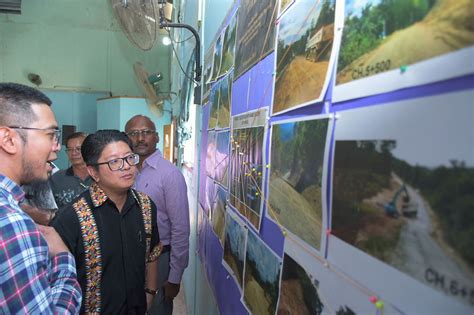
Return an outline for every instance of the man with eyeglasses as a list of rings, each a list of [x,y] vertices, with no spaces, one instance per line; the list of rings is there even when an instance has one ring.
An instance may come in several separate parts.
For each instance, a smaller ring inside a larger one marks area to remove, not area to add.
[[[186,183],[184,177],[178,168],[170,162],[163,158],[160,150],[156,148],[159,138],[154,124],[148,117],[141,115],[136,115],[126,123],[125,130],[133,145],[133,151],[140,156],[139,171],[135,185],[136,189],[148,195],[155,202],[157,209],[157,216],[160,239],[163,245],[163,250],[158,260],[158,276],[159,282],[158,291],[149,314],[172,314],[173,306],[173,300],[179,292],[182,275],[188,264],[189,254],[189,235],[190,231],[189,220],[189,212]]]
[[[63,313],[74,314],[78,313],[82,297],[81,291],[76,278],[76,267],[74,259],[66,246],[53,228],[36,225],[30,217],[18,206],[25,197],[20,185],[30,184],[36,181],[45,181],[52,170],[51,162],[57,158],[57,153],[60,149],[60,132],[54,115],[50,107],[52,101],[42,93],[30,87],[12,83],[0,83],[0,291],[0,314],[44,314]]]
[[[70,203],[92,184],[92,180],[87,171],[87,167],[83,159],[81,152],[81,147],[83,142],[87,135],[87,134],[79,131],[68,136],[66,140],[66,150],[69,161],[71,165],[68,169],[56,172],[50,179],[50,183],[57,206],[61,208]]]

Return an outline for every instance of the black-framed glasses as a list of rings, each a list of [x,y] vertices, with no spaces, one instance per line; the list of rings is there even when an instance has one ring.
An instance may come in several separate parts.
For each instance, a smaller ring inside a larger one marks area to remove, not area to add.
[[[118,158],[114,159],[104,162],[92,164],[90,165],[100,165],[107,164],[110,170],[113,171],[117,171],[122,170],[125,164],[125,162],[131,166],[137,165],[139,162],[139,155],[137,154],[131,154],[122,158]]]
[[[152,135],[156,133],[156,130],[149,129],[146,129],[142,130],[134,130],[127,133],[125,134],[131,137],[137,137],[141,135],[145,137],[151,136]]]
[[[14,126],[9,126],[7,127],[12,129],[29,130],[34,130],[47,131],[51,131],[52,132],[46,134],[49,135],[51,139],[51,141],[54,141],[58,145],[61,137],[61,130],[57,128],[36,128],[32,127]]]
[[[65,151],[68,152],[79,152],[80,154],[81,150],[81,146],[76,146],[78,147],[66,147]]]

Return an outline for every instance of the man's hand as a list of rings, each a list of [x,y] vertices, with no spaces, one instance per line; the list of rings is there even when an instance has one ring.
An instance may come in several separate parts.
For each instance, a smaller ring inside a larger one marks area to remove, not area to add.
[[[62,240],[61,238],[54,228],[40,225],[36,225],[48,243],[49,251],[51,257],[63,252],[69,252],[69,250]]]
[[[32,218],[37,224],[44,225],[48,225],[51,217],[52,217],[52,213],[51,210],[43,210],[36,207],[34,207],[24,203],[25,204],[21,204],[21,206],[22,210]]]
[[[166,282],[164,286],[164,294],[165,302],[168,303],[172,303],[173,299],[176,297],[179,292],[180,288],[180,284],[176,284],[168,282]]]

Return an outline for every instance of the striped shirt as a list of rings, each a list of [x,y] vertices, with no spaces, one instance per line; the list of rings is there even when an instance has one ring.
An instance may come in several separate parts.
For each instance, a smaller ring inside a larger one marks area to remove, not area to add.
[[[81,290],[76,278],[76,268],[73,256],[69,253],[60,253],[50,258],[47,243],[30,217],[21,210],[19,204],[25,196],[21,188],[8,178],[0,173],[0,314],[14,314],[18,313],[27,314],[75,314],[79,313],[82,297]]]

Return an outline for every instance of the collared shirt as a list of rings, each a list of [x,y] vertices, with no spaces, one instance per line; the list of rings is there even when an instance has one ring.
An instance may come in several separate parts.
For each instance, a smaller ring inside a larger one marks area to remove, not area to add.
[[[0,314],[40,314],[64,313],[75,314],[79,311],[82,294],[76,278],[76,268],[73,256],[69,253],[60,253],[50,258],[47,243],[30,217],[21,210],[18,204],[24,198],[24,194],[20,187],[8,178],[0,174]]]
[[[61,170],[52,175],[50,179],[50,183],[53,194],[58,207],[61,208],[69,204],[92,184],[92,178],[88,176],[84,181],[74,174],[72,167],[65,170]]]
[[[186,183],[184,177],[176,166],[163,158],[160,151],[158,149],[144,161],[141,171],[136,180],[136,186],[137,190],[147,194],[155,202],[158,213],[157,217],[161,240],[163,245],[171,245],[170,262],[170,269],[168,281],[172,283],[180,283],[182,275],[188,264],[189,256],[189,235],[190,231],[189,218],[189,210]]]
[[[102,276],[100,285],[102,302],[101,312],[109,314],[124,314],[135,313],[142,314],[146,311],[145,282],[145,271],[146,265],[145,261],[146,241],[143,217],[139,204],[130,189],[121,213],[117,208],[114,202],[110,200],[97,184],[93,184],[89,189],[81,194],[78,200],[84,198],[91,210],[95,220],[99,237],[102,268]],[[85,253],[80,224],[72,204],[62,209],[54,221],[53,225],[76,259],[78,279],[84,293],[87,281],[86,274]],[[159,238],[156,220],[156,208],[151,201],[152,211],[152,234],[150,250],[158,244]]]

